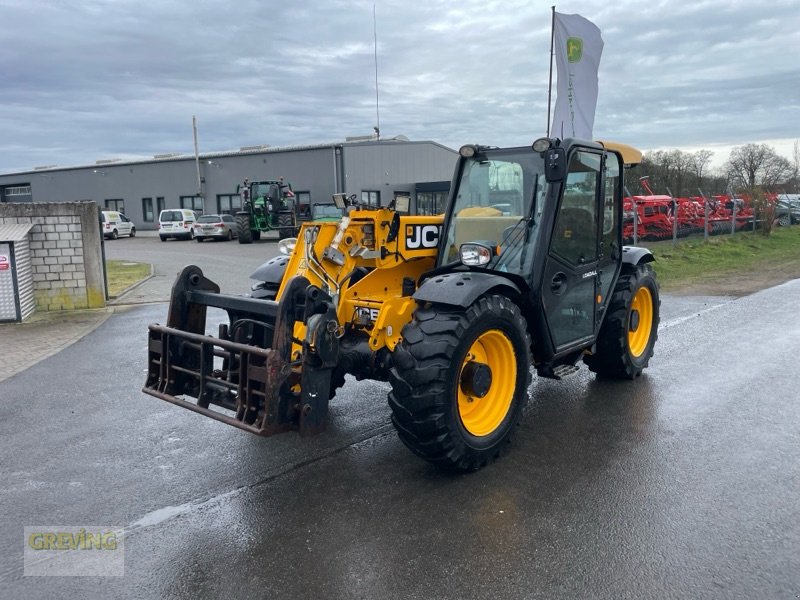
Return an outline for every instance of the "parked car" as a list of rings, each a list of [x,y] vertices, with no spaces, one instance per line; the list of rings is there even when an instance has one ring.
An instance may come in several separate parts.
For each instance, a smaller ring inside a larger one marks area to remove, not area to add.
[[[208,238],[219,240],[231,240],[235,237],[238,237],[238,229],[236,221],[232,215],[226,214],[220,215],[204,215],[199,217],[194,225],[194,237],[197,242],[201,242]]]
[[[776,206],[776,217],[780,226],[788,226],[793,224],[800,223],[800,194],[780,194],[777,199]]]
[[[135,227],[130,220],[123,213],[116,211],[101,211],[101,218],[103,237],[109,239],[116,239],[121,235],[127,235],[134,238],[136,232]]]
[[[194,211],[187,209],[165,209],[160,212],[158,226],[159,236],[162,242],[170,238],[190,240],[194,238],[194,225],[197,220],[197,216]]]

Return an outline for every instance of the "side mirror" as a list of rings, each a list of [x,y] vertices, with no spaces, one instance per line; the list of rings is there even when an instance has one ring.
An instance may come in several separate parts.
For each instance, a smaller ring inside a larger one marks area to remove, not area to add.
[[[559,147],[549,149],[545,153],[545,171],[546,181],[550,183],[562,181],[566,175],[566,152],[564,148]]]

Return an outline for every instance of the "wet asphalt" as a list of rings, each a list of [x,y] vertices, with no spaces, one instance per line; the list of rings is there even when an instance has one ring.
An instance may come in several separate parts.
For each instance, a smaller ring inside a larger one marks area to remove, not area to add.
[[[529,406],[507,456],[474,475],[443,475],[405,449],[391,428],[386,384],[349,380],[333,403],[328,432],[305,440],[292,433],[263,440],[143,394],[147,322],[164,321],[167,306],[158,302],[124,309],[76,344],[0,384],[0,598],[50,597],[185,598],[800,598],[800,408],[796,359],[800,351],[800,327],[789,307],[800,306],[799,279],[742,299],[665,296],[656,354],[644,376],[633,382],[599,381],[584,368],[561,383],[534,378]],[[112,525],[126,529],[124,578],[22,577],[23,525]]]

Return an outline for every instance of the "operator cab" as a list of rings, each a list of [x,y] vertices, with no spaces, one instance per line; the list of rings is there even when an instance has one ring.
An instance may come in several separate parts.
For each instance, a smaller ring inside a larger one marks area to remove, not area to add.
[[[527,298],[527,307],[546,306],[544,311],[532,310],[528,317],[550,333],[552,355],[561,355],[584,345],[597,334],[609,296],[620,270],[622,251],[622,192],[623,146],[568,139],[563,141],[543,138],[532,146],[502,149],[482,146],[463,146],[441,242],[437,271],[461,270],[494,273],[512,281]]]

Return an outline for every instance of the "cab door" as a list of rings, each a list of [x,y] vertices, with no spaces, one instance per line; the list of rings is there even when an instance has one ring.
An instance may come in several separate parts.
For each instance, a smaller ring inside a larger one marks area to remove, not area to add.
[[[580,346],[594,337],[597,323],[597,286],[600,252],[600,223],[602,219],[603,197],[601,193],[603,154],[600,150],[580,149],[571,154],[563,191],[555,217],[542,286],[542,295],[548,329],[556,354]]]

